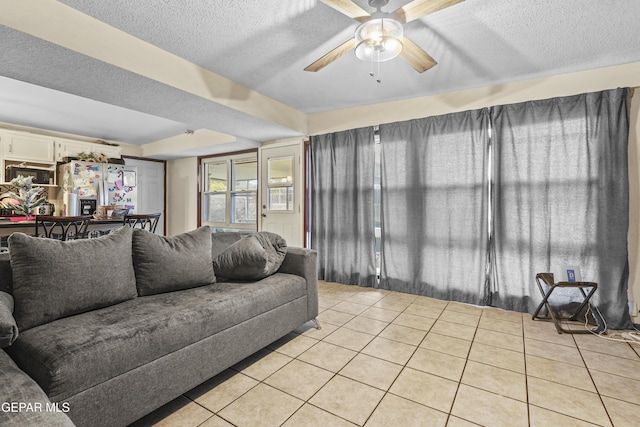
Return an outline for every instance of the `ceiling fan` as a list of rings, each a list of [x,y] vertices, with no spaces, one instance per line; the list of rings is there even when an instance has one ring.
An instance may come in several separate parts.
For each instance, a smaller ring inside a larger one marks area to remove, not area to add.
[[[421,73],[436,65],[436,61],[403,33],[403,24],[458,3],[464,0],[415,0],[390,13],[381,12],[381,8],[387,5],[390,0],[367,0],[370,6],[376,8],[376,12],[370,14],[351,0],[319,0],[323,3],[354,19],[360,23],[355,32],[355,36],[329,52],[305,68],[305,71],[316,72],[333,62],[354,48],[356,55],[362,61],[381,62],[394,58],[399,55],[417,71]]]

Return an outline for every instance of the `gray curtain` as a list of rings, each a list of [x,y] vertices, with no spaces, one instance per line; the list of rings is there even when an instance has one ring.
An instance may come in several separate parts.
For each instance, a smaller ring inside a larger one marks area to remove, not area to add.
[[[376,285],[374,215],[374,129],[370,127],[313,137],[311,145],[311,248],[318,250],[319,272],[319,279],[341,283],[372,287]]]
[[[488,110],[458,113],[380,126],[382,182],[382,258],[380,284],[381,288],[483,305],[486,292],[487,220],[488,187],[487,183],[486,154],[488,138]]]
[[[492,111],[492,125],[495,155],[495,244],[493,256],[492,305],[518,311],[532,311],[542,299],[534,282],[535,273],[552,271],[562,264],[579,265],[583,280],[600,283],[593,300],[603,314],[608,326],[615,329],[631,327],[627,306],[628,263],[627,258],[628,200],[627,146],[628,134],[627,91],[623,89],[495,107]],[[563,298],[573,299],[567,292]]]

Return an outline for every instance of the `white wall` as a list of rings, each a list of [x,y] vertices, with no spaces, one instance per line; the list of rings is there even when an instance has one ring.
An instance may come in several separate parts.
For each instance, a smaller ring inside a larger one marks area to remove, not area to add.
[[[511,83],[422,97],[346,109],[317,113],[309,115],[309,135],[315,135],[385,123],[390,123],[450,113],[477,109],[492,106],[592,92],[621,87],[640,87],[640,62],[623,65]]]
[[[197,225],[198,172],[197,171],[198,164],[197,157],[192,157],[181,159],[167,161],[167,235],[171,236],[195,229]]]

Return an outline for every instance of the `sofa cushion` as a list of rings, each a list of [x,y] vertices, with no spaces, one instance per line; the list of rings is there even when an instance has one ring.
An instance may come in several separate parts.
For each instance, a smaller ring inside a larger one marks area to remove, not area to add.
[[[278,273],[258,283],[224,283],[138,298],[117,305],[48,323],[21,333],[19,340],[6,349],[20,367],[38,382],[52,400],[62,401],[90,387],[101,383],[243,322],[271,311],[283,305],[306,298],[306,282],[304,278],[288,274]]]
[[[64,411],[69,409],[64,403],[59,405],[60,412],[47,409],[51,402],[35,381],[17,367],[14,362],[5,352],[0,350],[0,403],[4,405],[0,411],[0,426],[41,426],[74,427],[73,423]],[[20,405],[30,405],[21,407]]]
[[[4,348],[10,346],[18,338],[18,328],[12,313],[13,313],[14,301],[12,296],[6,292],[0,291],[0,348]]]
[[[132,229],[123,227],[110,234],[99,238],[64,241],[29,236],[22,233],[13,233],[9,238],[10,258],[13,277],[14,317],[21,332],[30,328],[64,317],[119,303],[136,297],[135,277],[131,257]]]
[[[229,280],[258,280],[275,273],[282,263],[286,255],[287,248],[286,241],[280,236],[274,233],[266,232],[260,232],[246,236],[230,246],[214,259],[214,268],[217,274]]]
[[[133,237],[133,258],[138,294],[144,296],[201,286],[215,283],[216,280],[211,257],[211,234],[210,227],[204,226],[192,231],[171,237],[160,236],[141,229],[135,229]]]

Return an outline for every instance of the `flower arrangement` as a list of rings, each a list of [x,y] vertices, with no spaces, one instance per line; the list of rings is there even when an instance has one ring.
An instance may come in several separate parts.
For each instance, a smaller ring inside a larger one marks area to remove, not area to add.
[[[10,191],[0,195],[0,199],[8,198],[13,200],[0,202],[6,208],[14,210],[16,214],[30,216],[33,210],[44,203],[46,198],[41,195],[43,188],[39,187],[33,187],[33,177],[31,176],[26,177],[19,175],[10,181],[10,184],[17,189],[17,193],[13,191]]]
[[[85,152],[82,152],[78,153],[78,160],[83,161],[93,162],[104,163],[108,162],[109,158],[103,153],[91,152],[89,153]]]

